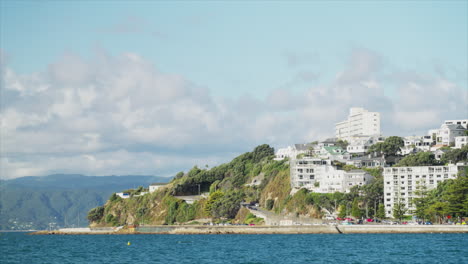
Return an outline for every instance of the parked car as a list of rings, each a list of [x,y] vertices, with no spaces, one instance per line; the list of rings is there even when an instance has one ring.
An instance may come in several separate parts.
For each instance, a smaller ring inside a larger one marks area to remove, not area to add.
[[[425,225],[432,225],[432,222],[428,221],[427,222],[426,220]]]

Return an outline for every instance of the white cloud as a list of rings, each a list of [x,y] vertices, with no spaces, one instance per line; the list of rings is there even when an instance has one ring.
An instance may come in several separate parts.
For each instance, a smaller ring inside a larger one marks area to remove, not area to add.
[[[26,75],[19,75],[7,67],[2,70],[4,85],[2,92],[1,126],[2,178],[64,172],[100,175],[117,174],[142,174],[169,175],[197,164],[201,166],[218,164],[263,143],[279,146],[322,139],[333,136],[335,123],[346,118],[349,107],[360,106],[382,113],[383,132],[388,135],[423,133],[429,128],[439,126],[443,119],[466,117],[467,94],[466,87],[459,87],[453,81],[439,76],[423,75],[410,72],[389,72],[381,56],[369,50],[359,49],[352,52],[349,61],[330,83],[312,84],[308,89],[293,92],[286,88],[275,89],[264,99],[257,99],[247,94],[236,98],[220,98],[211,96],[209,91],[177,74],[160,72],[156,67],[139,55],[131,53],[116,56],[100,53],[88,61],[72,54],[67,54],[42,72]],[[384,92],[389,86],[395,89],[397,96],[390,98]]]

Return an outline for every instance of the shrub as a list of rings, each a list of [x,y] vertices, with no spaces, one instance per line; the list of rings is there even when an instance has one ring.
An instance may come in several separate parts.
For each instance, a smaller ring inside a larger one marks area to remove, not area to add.
[[[270,199],[269,198],[266,202],[266,209],[268,210],[272,210],[274,205],[274,200]]]

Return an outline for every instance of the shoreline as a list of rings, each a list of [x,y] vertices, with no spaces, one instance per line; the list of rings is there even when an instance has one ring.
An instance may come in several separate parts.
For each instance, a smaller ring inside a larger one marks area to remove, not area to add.
[[[75,230],[70,228],[65,230],[39,231],[28,233],[34,235],[117,235],[140,234],[177,234],[181,235],[186,234],[363,234],[416,233],[468,233],[468,226],[452,225],[427,225],[416,226],[394,225],[316,225],[314,226],[149,226],[139,227],[134,230],[124,229],[115,231],[111,228],[105,229],[86,229],[82,228]]]

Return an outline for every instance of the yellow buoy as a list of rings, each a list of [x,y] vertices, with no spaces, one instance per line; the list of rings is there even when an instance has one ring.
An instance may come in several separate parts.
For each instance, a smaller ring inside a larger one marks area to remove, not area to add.
[[[129,247],[131,244],[129,240],[127,244]]]

